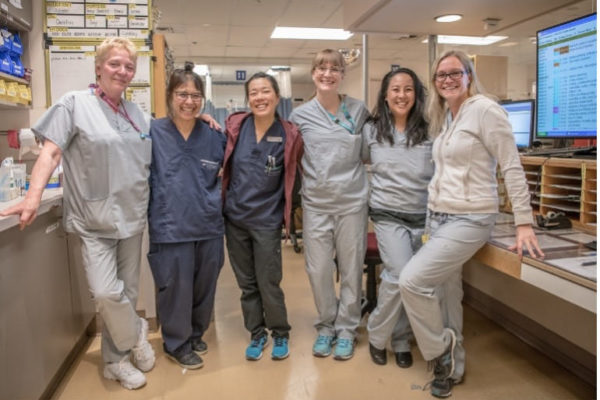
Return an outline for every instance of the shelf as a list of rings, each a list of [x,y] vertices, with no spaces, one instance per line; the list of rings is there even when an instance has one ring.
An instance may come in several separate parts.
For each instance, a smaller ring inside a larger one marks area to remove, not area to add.
[[[30,84],[30,82],[22,78],[17,77],[12,75],[1,72],[0,73],[0,79],[2,79],[20,83],[29,86]]]
[[[26,110],[31,109],[31,106],[18,103],[9,102],[4,100],[0,100],[0,110]]]

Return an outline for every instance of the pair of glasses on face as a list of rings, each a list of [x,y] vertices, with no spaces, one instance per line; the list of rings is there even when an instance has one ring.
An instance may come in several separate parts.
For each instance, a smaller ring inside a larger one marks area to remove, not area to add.
[[[198,102],[202,101],[203,97],[202,94],[198,93],[191,93],[185,92],[177,91],[176,90],[175,95],[178,100],[185,101],[189,98],[194,102]]]
[[[435,79],[437,82],[441,82],[445,81],[448,76],[451,80],[457,80],[461,78],[462,78],[466,71],[460,70],[457,71],[452,71],[447,73],[443,72],[435,74]]]
[[[341,74],[342,71],[343,70],[337,67],[326,67],[320,66],[315,68],[318,73],[320,74],[324,74],[328,71],[332,74],[334,75]]]

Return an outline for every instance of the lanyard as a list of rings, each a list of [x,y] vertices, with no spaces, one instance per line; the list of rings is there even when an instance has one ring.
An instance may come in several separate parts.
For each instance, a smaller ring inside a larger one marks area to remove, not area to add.
[[[125,118],[130,124],[136,132],[140,133],[140,138],[145,139],[148,135],[143,134],[141,130],[135,123],[128,114],[128,113],[124,105],[122,107],[122,111],[119,105],[114,104],[112,100],[109,99],[101,88],[96,84],[90,84],[90,89],[94,89],[94,93],[101,99],[107,103],[113,111],[119,114]]]
[[[345,129],[352,135],[354,135],[356,126],[354,121],[347,109],[344,102],[342,100],[341,104],[341,108],[345,118],[347,120],[348,124],[347,124],[328,111],[327,112],[331,120]]]

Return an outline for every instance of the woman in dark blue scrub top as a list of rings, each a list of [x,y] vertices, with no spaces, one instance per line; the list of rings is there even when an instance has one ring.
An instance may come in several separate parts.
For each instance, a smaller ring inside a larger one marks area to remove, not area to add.
[[[301,136],[293,124],[278,117],[276,110],[279,100],[279,88],[273,76],[260,72],[251,76],[245,85],[245,94],[251,113],[234,113],[226,121],[227,145],[224,166],[223,183],[225,226],[229,258],[239,286],[242,291],[241,302],[245,326],[252,336],[244,356],[249,360],[259,360],[262,356],[263,350],[268,344],[268,329],[273,337],[272,359],[279,360],[289,356],[288,342],[290,329],[283,293],[280,286],[282,275],[281,242],[282,224],[284,220],[288,232],[291,215],[292,190],[303,147]]]
[[[150,240],[149,262],[158,291],[157,296],[158,317],[162,325],[163,347],[168,357],[184,368],[193,369],[202,367],[203,361],[200,355],[207,351],[206,343],[201,338],[208,327],[213,308],[217,279],[224,260],[222,204],[220,195],[221,185],[219,174],[224,156],[226,140],[223,134],[210,128],[208,124],[195,118],[202,106],[204,89],[200,76],[192,72],[193,64],[187,62],[185,68],[173,71],[167,90],[169,117],[153,121],[150,132],[153,141],[150,185],[151,193],[148,215]]]

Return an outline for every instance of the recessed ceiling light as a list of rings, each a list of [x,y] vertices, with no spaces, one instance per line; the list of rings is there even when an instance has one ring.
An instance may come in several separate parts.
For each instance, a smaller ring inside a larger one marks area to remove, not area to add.
[[[445,14],[447,15],[443,15],[435,17],[435,21],[443,23],[454,22],[462,19],[462,15],[458,14]]]
[[[276,27],[271,35],[271,39],[297,39],[320,40],[346,40],[351,37],[354,33],[340,29],[314,28],[289,27]]]
[[[518,43],[516,42],[508,42],[504,43],[497,45],[500,47],[510,47],[518,45]]]
[[[441,35],[437,35],[437,44],[448,44],[471,45],[489,45],[500,41],[509,37],[507,36],[487,36],[483,37],[471,36],[463,36]],[[422,43],[427,43],[428,41],[426,38]]]

